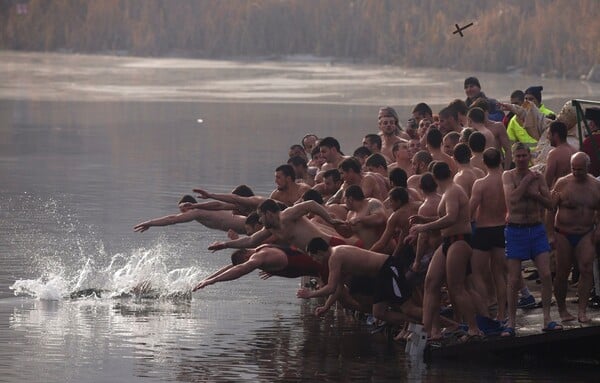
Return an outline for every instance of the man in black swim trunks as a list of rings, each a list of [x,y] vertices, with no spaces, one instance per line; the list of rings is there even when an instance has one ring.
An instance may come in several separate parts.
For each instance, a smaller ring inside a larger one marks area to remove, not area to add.
[[[600,237],[600,232],[595,225],[597,214],[600,209],[600,182],[588,173],[590,158],[585,152],[577,152],[571,156],[571,174],[565,176],[558,179],[551,193],[556,212],[554,224],[556,241],[556,276],[554,280],[554,293],[556,298],[560,316],[562,321],[571,321],[576,318],[568,312],[565,301],[567,293],[567,279],[573,260],[577,261],[580,274],[578,289],[579,306],[577,319],[582,323],[586,323],[591,320],[586,314],[587,305],[593,281],[593,262],[595,255],[595,244]]]
[[[462,187],[453,182],[452,175],[450,168],[445,162],[436,162],[432,169],[435,180],[443,194],[438,207],[438,217],[432,217],[414,216],[409,219],[411,227],[406,241],[414,241],[418,234],[432,230],[440,230],[444,241],[435,252],[429,266],[425,281],[425,292],[423,302],[423,320],[424,328],[431,340],[441,338],[441,332],[439,319],[440,299],[442,283],[446,280],[451,301],[457,312],[463,317],[469,328],[468,336],[480,336],[476,320],[476,311],[482,314],[487,314],[480,296],[467,285],[467,277],[470,272],[470,263],[472,252],[470,244],[471,230],[469,206],[469,200]]]
[[[401,260],[388,255],[374,252],[353,246],[343,245],[332,247],[321,238],[313,238],[307,248],[307,252],[320,261],[329,263],[329,277],[326,285],[317,290],[299,289],[297,296],[305,299],[328,296],[326,303],[315,310],[317,316],[323,315],[335,302],[345,294],[344,282],[350,276],[361,276],[373,278],[374,299],[372,312],[375,318],[397,325],[402,325],[406,319],[420,324],[422,309],[412,302],[412,290],[405,277],[406,264],[402,264]],[[391,306],[401,311],[391,311],[387,309]]]

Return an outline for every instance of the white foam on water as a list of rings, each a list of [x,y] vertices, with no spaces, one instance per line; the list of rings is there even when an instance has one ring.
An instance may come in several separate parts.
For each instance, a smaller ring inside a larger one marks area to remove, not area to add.
[[[50,268],[42,272],[39,278],[17,280],[9,287],[16,296],[28,296],[41,300],[53,300],[91,298],[89,299],[129,297],[149,299],[176,298],[191,299],[191,290],[202,274],[201,270],[195,266],[184,268],[170,269],[167,262],[168,258],[173,256],[172,249],[162,244],[158,244],[149,249],[141,248],[132,250],[129,254],[117,254],[111,257],[108,265],[102,266],[92,258],[87,258],[83,267],[75,272],[66,268],[62,265],[46,265]]]

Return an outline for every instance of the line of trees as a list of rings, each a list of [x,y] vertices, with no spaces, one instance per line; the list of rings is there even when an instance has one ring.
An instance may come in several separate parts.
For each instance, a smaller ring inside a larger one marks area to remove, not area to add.
[[[548,73],[570,77],[580,76],[600,61],[600,2],[596,0],[456,0],[450,1],[428,0],[102,0],[2,0],[0,4],[0,49],[83,52],[90,53],[125,52],[130,55],[151,56],[182,56],[208,58],[239,57],[258,57],[303,54],[408,66],[448,67],[456,69],[503,72],[509,68],[520,68],[530,73]],[[464,31],[464,38],[452,33],[455,24],[464,25],[471,22],[476,24]]]

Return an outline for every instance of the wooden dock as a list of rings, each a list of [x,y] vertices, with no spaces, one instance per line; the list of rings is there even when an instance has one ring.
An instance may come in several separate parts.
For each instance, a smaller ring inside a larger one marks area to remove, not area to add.
[[[560,331],[504,338],[500,337],[487,338],[480,341],[476,341],[439,346],[433,345],[427,345],[424,356],[427,362],[433,362],[439,360],[461,359],[466,360],[498,358],[509,358],[513,360],[517,358],[536,359],[540,358],[546,361],[558,361],[575,360],[579,358],[584,358],[591,361],[596,360],[600,365],[600,326],[593,326],[571,328]]]

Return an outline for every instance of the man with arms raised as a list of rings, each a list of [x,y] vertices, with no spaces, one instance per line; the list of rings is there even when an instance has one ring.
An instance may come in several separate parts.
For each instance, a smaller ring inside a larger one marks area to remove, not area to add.
[[[567,279],[574,259],[576,259],[580,274],[578,289],[578,321],[585,324],[591,319],[585,314],[593,281],[592,267],[595,254],[595,244],[600,237],[600,227],[596,227],[597,217],[600,210],[600,182],[588,173],[590,159],[588,155],[582,152],[577,152],[571,156],[571,174],[558,179],[552,191],[552,198],[557,209],[554,221],[556,242],[556,276],[554,280],[554,291],[560,315],[562,321],[570,321],[576,319],[568,312],[565,301],[567,290]]]
[[[319,237],[325,239],[328,243],[339,244],[344,244],[347,242],[330,234],[325,230],[309,220],[306,215],[310,213],[315,214],[319,216],[332,226],[344,223],[344,221],[333,219],[323,207],[314,201],[311,200],[299,203],[282,211],[277,202],[269,198],[259,205],[258,212],[264,228],[251,236],[225,242],[216,242],[210,245],[208,250],[219,250],[227,248],[250,248],[255,247],[263,243],[273,236],[275,241],[305,249],[311,238]]]
[[[547,185],[541,174],[529,170],[529,163],[531,156],[529,147],[525,144],[520,142],[513,145],[512,150],[515,169],[504,171],[502,177],[503,187],[507,211],[507,223],[505,231],[508,280],[507,298],[508,302],[508,324],[501,336],[515,336],[517,300],[517,291],[521,281],[521,261],[532,259],[538,271],[542,286],[542,298],[544,331],[562,330],[562,326],[551,320],[550,309],[552,290],[552,284],[549,255],[550,247],[542,220],[542,214],[543,208],[552,208],[552,202]]]
[[[168,226],[181,223],[196,221],[211,229],[221,230],[226,231],[231,230],[240,234],[245,232],[245,226],[246,216],[239,214],[240,212],[235,205],[214,201],[198,204],[195,198],[189,195],[184,195],[178,203],[180,213],[153,219],[139,223],[134,228],[134,232],[145,232],[151,227]]]

